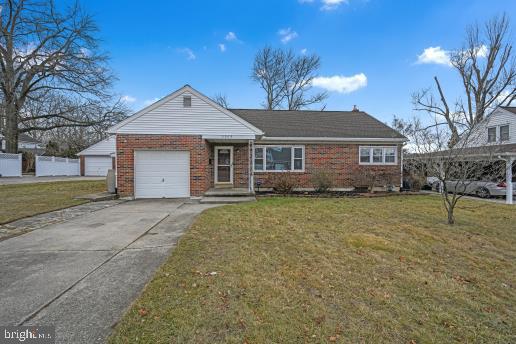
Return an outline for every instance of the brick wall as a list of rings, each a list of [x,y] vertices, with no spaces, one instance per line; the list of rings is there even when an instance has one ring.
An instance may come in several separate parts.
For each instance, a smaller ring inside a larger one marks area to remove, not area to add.
[[[80,165],[80,175],[83,176],[85,175],[85,156],[81,155],[80,157],[79,155]]]
[[[190,153],[190,192],[192,196],[200,196],[209,188],[212,183],[212,170],[209,165],[210,151],[209,145],[199,136],[156,135],[141,135],[119,134],[116,139],[117,159],[117,183],[118,191],[121,196],[134,196],[134,151],[137,150],[188,150]]]
[[[389,175],[390,178],[395,186],[399,186],[401,177],[400,166],[400,162],[401,146],[398,150],[398,159],[396,165],[359,165],[359,144],[305,144],[305,172],[292,172],[291,174],[297,181],[298,187],[303,188],[311,188],[315,186],[312,181],[314,173],[319,170],[323,170],[330,174],[336,188],[347,188],[357,186],[366,186],[361,184],[367,183],[367,175],[372,173]],[[271,172],[255,172],[255,180],[262,180],[262,187],[268,188],[273,186],[273,178],[279,173]]]

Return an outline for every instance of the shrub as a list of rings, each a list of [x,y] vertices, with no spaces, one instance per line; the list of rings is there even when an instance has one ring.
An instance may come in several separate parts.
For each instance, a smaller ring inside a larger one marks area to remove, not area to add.
[[[297,186],[297,180],[291,173],[285,172],[287,173],[275,173],[273,177],[272,178],[272,182],[273,190],[278,193],[283,194],[287,194],[292,193],[293,189]]]
[[[316,192],[321,193],[325,193],[329,191],[333,186],[334,184],[332,176],[326,171],[324,170],[320,170],[315,172],[312,176],[312,182],[315,187]]]

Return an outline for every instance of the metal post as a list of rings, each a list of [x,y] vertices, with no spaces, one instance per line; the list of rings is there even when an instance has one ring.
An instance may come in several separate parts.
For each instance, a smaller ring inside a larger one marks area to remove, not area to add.
[[[506,204],[513,204],[513,192],[512,173],[512,166],[515,159],[514,157],[509,157],[506,161]]]

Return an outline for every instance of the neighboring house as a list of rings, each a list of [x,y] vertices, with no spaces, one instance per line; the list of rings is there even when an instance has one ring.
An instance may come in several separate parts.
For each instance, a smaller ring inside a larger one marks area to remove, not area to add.
[[[80,157],[80,172],[82,176],[106,176],[109,169],[114,169],[114,161],[116,146],[116,136],[111,136],[99,142],[76,154]]]
[[[45,145],[41,141],[37,140],[26,134],[20,133],[18,136],[18,148],[20,152],[25,152],[23,151],[30,152],[36,154],[40,154],[44,153],[45,149]],[[5,151],[5,147],[6,143],[3,135],[0,133],[1,149],[3,151]]]
[[[516,107],[500,106],[494,110],[480,122],[475,126],[469,138],[466,146],[477,147],[497,145],[516,145]]]
[[[255,181],[260,180],[262,188],[273,187],[275,177],[288,172],[292,178],[296,178],[300,189],[314,189],[312,177],[320,170],[331,174],[336,189],[352,189],[364,176],[387,175],[395,176],[391,183],[398,188],[401,181],[401,147],[407,139],[391,128],[362,111],[269,111],[253,109],[225,109],[190,86],[186,85],[109,129],[116,137],[117,188],[120,195],[141,198],[180,197],[196,197],[215,187],[236,187],[254,191]]]

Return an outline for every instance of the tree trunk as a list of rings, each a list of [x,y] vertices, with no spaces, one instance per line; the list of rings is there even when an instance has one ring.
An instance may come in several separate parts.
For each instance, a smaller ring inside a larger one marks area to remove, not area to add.
[[[455,223],[454,214],[454,210],[451,206],[448,210],[447,208],[448,216],[447,220],[449,225],[453,225]]]
[[[5,148],[6,153],[14,153],[14,154],[18,153],[18,115],[17,110],[15,104],[11,102],[7,102],[5,107],[5,111],[6,123],[4,133],[6,143]]]

